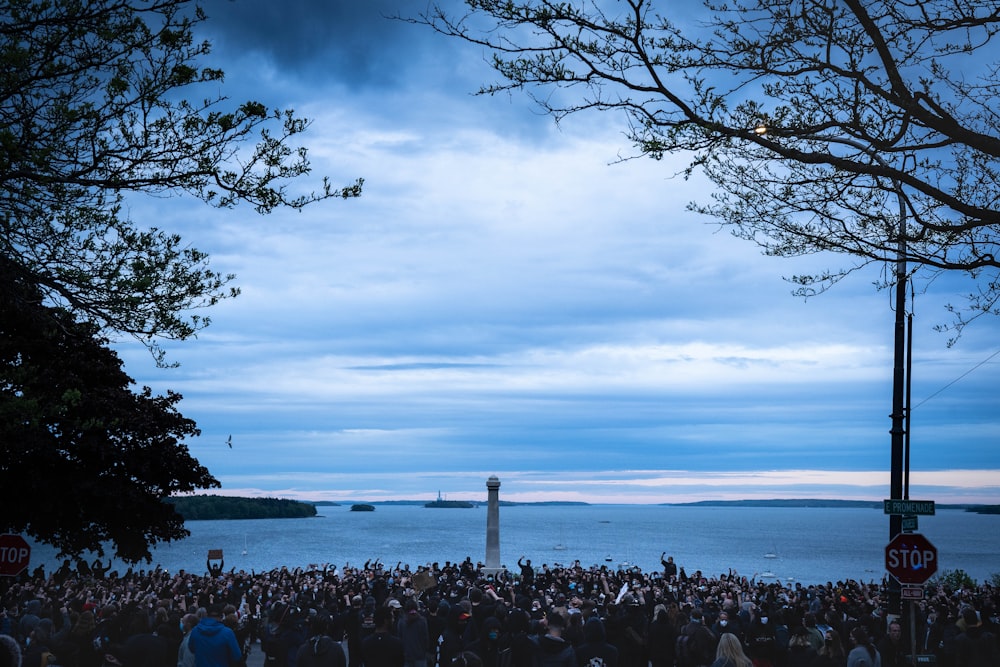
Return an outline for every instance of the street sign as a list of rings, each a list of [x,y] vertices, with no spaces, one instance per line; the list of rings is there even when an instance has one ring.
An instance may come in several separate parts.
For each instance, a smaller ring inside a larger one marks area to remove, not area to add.
[[[30,559],[30,547],[20,535],[12,534],[2,534],[0,538],[0,576],[17,576],[28,567]]]
[[[925,593],[923,586],[917,585],[903,585],[901,588],[901,599],[917,601],[924,599]]]
[[[931,500],[913,500],[891,499],[884,499],[884,514],[891,515],[935,515],[935,501]]]
[[[901,530],[907,532],[912,532],[918,530],[918,520],[917,516],[910,515],[902,516],[901,526]]]
[[[886,561],[886,570],[902,584],[923,584],[938,571],[938,556],[936,547],[921,534],[913,533],[900,533],[891,539],[885,549]]]

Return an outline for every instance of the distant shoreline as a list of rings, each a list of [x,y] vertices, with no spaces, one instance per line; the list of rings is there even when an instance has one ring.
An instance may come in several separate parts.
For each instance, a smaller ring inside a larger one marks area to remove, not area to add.
[[[778,499],[762,500],[740,500],[728,501],[720,500],[683,503],[662,503],[663,506],[706,507],[765,507],[798,508],[866,508],[881,510],[884,508],[882,501],[864,501],[821,499]],[[1000,514],[1000,506],[994,505],[970,504],[943,504],[937,503],[935,509],[946,510],[962,510],[982,514]]]
[[[316,515],[317,508],[345,506],[373,511],[376,506],[401,506],[482,508],[489,504],[484,500],[470,500],[428,501],[424,500],[338,501],[296,501],[285,499],[208,495],[194,495],[172,499],[178,512],[188,521],[210,519],[300,518]],[[680,503],[656,503],[648,506],[673,507],[736,508],[822,508],[869,509],[883,511],[883,501],[807,499],[770,499],[710,500]],[[500,507],[585,507],[603,504],[571,501],[516,502],[500,500]],[[937,510],[958,510],[984,515],[1000,515],[1000,505],[966,504],[936,504]]]
[[[755,499],[733,500],[711,500],[677,503],[657,503],[650,506],[679,507],[748,507],[767,508],[771,507],[784,508],[854,508],[883,510],[883,501],[873,501],[823,499]],[[984,514],[1000,514],[1000,505],[966,504],[945,504],[937,503],[936,508],[942,510],[961,510]],[[604,504],[573,501],[516,502],[500,500],[500,506],[590,506]],[[362,501],[372,505],[406,505],[427,506],[428,500],[385,500],[383,501]],[[329,506],[346,505],[359,501],[319,501],[311,503],[318,506],[325,505]],[[464,500],[484,508],[487,504],[486,500]]]

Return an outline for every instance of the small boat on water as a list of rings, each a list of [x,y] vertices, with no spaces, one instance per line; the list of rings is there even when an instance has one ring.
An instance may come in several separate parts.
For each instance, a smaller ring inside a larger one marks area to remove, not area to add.
[[[553,550],[559,551],[563,551],[567,550],[567,546],[566,545],[562,543],[557,543],[559,544],[554,545]]]

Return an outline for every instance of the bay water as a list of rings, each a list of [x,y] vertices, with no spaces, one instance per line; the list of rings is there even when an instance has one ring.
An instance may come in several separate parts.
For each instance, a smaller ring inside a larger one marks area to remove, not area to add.
[[[500,563],[518,573],[517,560],[526,556],[534,566],[579,563],[584,566],[639,567],[645,572],[659,569],[661,553],[666,552],[690,575],[699,570],[709,577],[731,572],[773,581],[808,583],[844,580],[879,581],[884,577],[885,546],[888,541],[888,519],[879,508],[785,508],[618,505],[551,506],[523,505],[500,507]],[[400,562],[411,567],[444,561],[485,561],[486,508],[427,508],[417,505],[377,505],[374,512],[353,512],[345,505],[319,507],[320,516],[302,519],[189,521],[190,538],[156,547],[147,569],[157,565],[172,572],[182,569],[203,574],[209,549],[223,549],[226,569],[263,571],[284,566],[292,568],[326,564],[341,567],[378,559],[390,569]],[[1000,517],[939,508],[936,515],[919,517],[919,531],[938,547],[940,572],[961,569],[981,584],[1000,572]],[[49,572],[60,564],[53,549],[44,545],[33,546],[31,569],[43,563]],[[113,567],[123,573],[127,565],[114,560]]]

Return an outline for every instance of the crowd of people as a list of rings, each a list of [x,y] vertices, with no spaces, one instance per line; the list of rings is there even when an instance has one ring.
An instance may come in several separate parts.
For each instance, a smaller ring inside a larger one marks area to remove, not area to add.
[[[268,667],[828,667],[897,667],[910,664],[908,654],[932,656],[941,667],[1000,667],[997,604],[1000,592],[988,584],[956,590],[928,585],[923,599],[899,617],[889,617],[887,581],[844,581],[809,584],[756,579],[731,572],[711,576],[687,572],[664,555],[662,570],[646,572],[634,567],[533,564],[521,557],[517,568],[492,570],[470,560],[411,566],[370,561],[358,566],[314,565],[249,573],[209,561],[204,572],[129,569],[123,573],[95,563],[67,562],[50,574],[40,568],[15,578],[0,579],[3,607],[0,622],[0,667],[233,667],[260,650]]]

